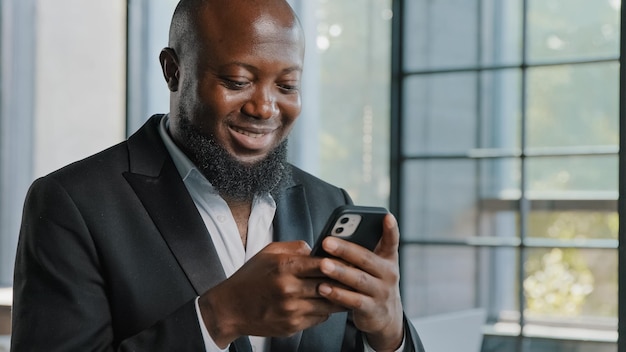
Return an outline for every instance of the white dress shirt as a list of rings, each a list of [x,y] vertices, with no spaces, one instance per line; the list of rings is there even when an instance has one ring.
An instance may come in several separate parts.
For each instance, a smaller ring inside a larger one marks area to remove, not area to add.
[[[272,223],[276,209],[276,205],[270,194],[254,197],[248,225],[248,233],[245,249],[242,242],[237,225],[226,202],[218,193],[190,160],[176,145],[167,132],[168,120],[167,114],[161,121],[159,132],[174,163],[202,218],[217,252],[227,279],[246,262],[272,241],[273,228]],[[202,320],[196,298],[196,309],[207,352],[228,351],[228,347],[223,351],[215,344]],[[249,336],[253,351],[260,352],[266,352],[268,339],[262,337]]]
[[[248,231],[245,249],[242,243],[237,225],[227,203],[183,152],[178,148],[169,135],[168,130],[168,114],[161,119],[159,131],[161,137],[171,157],[207,228],[227,278],[236,272],[246,262],[272,241],[273,237],[273,227],[272,223],[276,209],[276,203],[269,193],[254,197],[248,224]],[[197,297],[196,299],[196,312],[207,352],[228,351],[228,347],[224,349],[220,349],[209,334],[201,316]],[[249,336],[251,345],[254,352],[267,352],[269,340],[265,337]],[[364,337],[365,352],[375,352],[369,345]]]

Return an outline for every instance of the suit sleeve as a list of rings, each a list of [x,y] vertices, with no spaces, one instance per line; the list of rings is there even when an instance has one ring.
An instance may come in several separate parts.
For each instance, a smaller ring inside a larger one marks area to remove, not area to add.
[[[25,204],[15,265],[12,339],[10,348],[14,351],[149,351],[202,350],[202,340],[192,300],[153,325],[119,342],[115,335],[107,293],[109,289],[98,253],[98,249],[90,234],[90,229],[81,215],[81,211],[67,192],[53,178],[44,178],[35,182],[29,191]]]
[[[409,320],[405,316],[404,320],[405,330],[405,345],[404,352],[424,352],[424,348],[422,343],[417,332],[414,327]]]
[[[364,336],[361,332],[357,330],[352,321],[350,316],[347,321],[346,331],[342,347],[342,352],[364,351],[365,350],[363,342]],[[404,322],[405,336],[403,352],[424,352],[424,348],[418,334],[413,326],[405,315]]]

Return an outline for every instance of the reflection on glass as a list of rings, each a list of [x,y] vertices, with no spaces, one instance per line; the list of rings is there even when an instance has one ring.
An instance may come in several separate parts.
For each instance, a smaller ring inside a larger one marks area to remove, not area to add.
[[[481,40],[480,44],[481,52],[481,61],[483,65],[519,65],[521,62],[522,40],[522,17],[523,11],[522,4],[522,0],[482,0],[480,5],[482,10],[481,25]]]
[[[568,319],[570,323],[578,323],[584,325],[584,317],[594,317],[617,318],[617,253],[611,250],[577,249],[553,249],[535,249],[529,250],[525,263],[525,277],[523,283],[524,292],[526,299],[526,308],[525,313],[529,319],[549,318]],[[604,320],[596,323],[615,324],[617,320]]]
[[[618,156],[595,156],[550,157],[527,158],[527,181],[528,197],[534,199],[608,199],[617,197],[618,177]]]
[[[537,61],[605,57],[615,57],[619,56],[620,12],[620,0],[529,0],[528,5],[528,32],[527,41],[529,61]]]
[[[405,309],[408,316],[413,317],[426,316],[473,308],[475,305],[477,264],[475,260],[475,249],[458,247],[432,247],[424,248],[416,246],[405,247],[402,253],[404,264],[403,281],[407,283],[404,286],[404,295]]]
[[[527,118],[527,144],[528,148],[545,147],[590,146],[618,145],[618,117],[619,99],[618,101],[619,67],[617,62],[611,63],[553,66],[529,69],[527,95],[528,99]]]
[[[476,163],[469,160],[439,160],[435,161],[416,161],[408,163],[405,167],[404,176],[403,192],[409,196],[403,197],[403,212],[401,229],[405,229],[401,234],[408,239],[438,239],[463,238],[475,236],[477,196],[476,189]]]
[[[481,111],[480,138],[480,148],[489,148],[502,149],[510,152],[521,149],[521,76],[521,70],[517,69],[504,69],[502,70],[485,71],[481,73],[481,80],[480,95],[481,103],[480,107]]]
[[[443,0],[441,1],[404,1],[405,34],[403,47],[405,67],[405,71],[475,67],[479,65],[518,65],[521,61],[522,37],[522,0],[474,0],[468,1]]]
[[[389,102],[391,22],[391,0],[368,0],[364,1],[318,1],[315,14],[307,13],[300,14],[316,22],[317,38],[308,38],[316,43],[317,56],[319,60],[319,83],[313,96],[319,96],[319,101],[312,101],[309,92],[303,92],[303,103],[306,110],[308,104],[318,104],[319,114],[319,131],[307,131],[303,137],[313,139],[313,143],[319,143],[319,176],[346,189],[356,203],[387,206],[389,194]]]
[[[403,130],[404,153],[408,155],[419,153],[464,153],[476,146],[476,139],[475,135],[477,119],[477,96],[476,73],[464,73],[414,76],[406,79],[404,96],[403,119],[404,123]]]
[[[468,0],[462,1],[445,0],[441,1],[404,1],[405,20],[403,49],[404,53],[405,70],[410,71],[437,68],[476,66],[477,62],[478,14],[479,0]]]
[[[617,212],[579,211],[535,211],[530,213],[528,221],[528,232],[527,236],[532,237],[549,238],[563,240],[588,239],[617,239],[618,235],[618,216]]]
[[[517,309],[518,305],[515,284],[517,280],[517,250],[510,248],[486,248],[425,246],[405,246],[401,253],[403,261],[403,282],[405,309],[408,317],[419,317],[447,313],[480,307],[487,310],[487,323],[519,323]]]
[[[522,164],[518,158],[495,158],[493,159],[486,159],[480,160],[480,188],[481,200],[518,200],[521,192],[520,188],[521,174],[520,168]],[[497,207],[492,210],[498,210]]]

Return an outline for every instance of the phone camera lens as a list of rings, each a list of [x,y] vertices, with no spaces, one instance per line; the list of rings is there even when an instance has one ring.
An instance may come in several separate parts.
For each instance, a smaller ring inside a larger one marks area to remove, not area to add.
[[[346,224],[349,220],[349,218],[347,217],[345,217],[341,219],[340,222],[342,224]]]
[[[343,232],[344,228],[342,227],[338,227],[337,229],[336,227],[335,233],[339,234]]]

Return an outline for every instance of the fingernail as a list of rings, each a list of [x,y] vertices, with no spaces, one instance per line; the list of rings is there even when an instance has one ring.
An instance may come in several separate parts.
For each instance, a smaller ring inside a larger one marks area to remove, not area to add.
[[[318,290],[321,295],[327,295],[331,293],[332,291],[331,287],[326,284],[320,284],[318,288]]]
[[[333,272],[335,268],[335,265],[331,260],[325,259],[321,261],[321,268],[324,273],[329,273]]]
[[[338,248],[338,244],[336,240],[331,237],[330,237],[326,239],[324,243],[324,248],[328,251],[333,251],[337,249]]]

